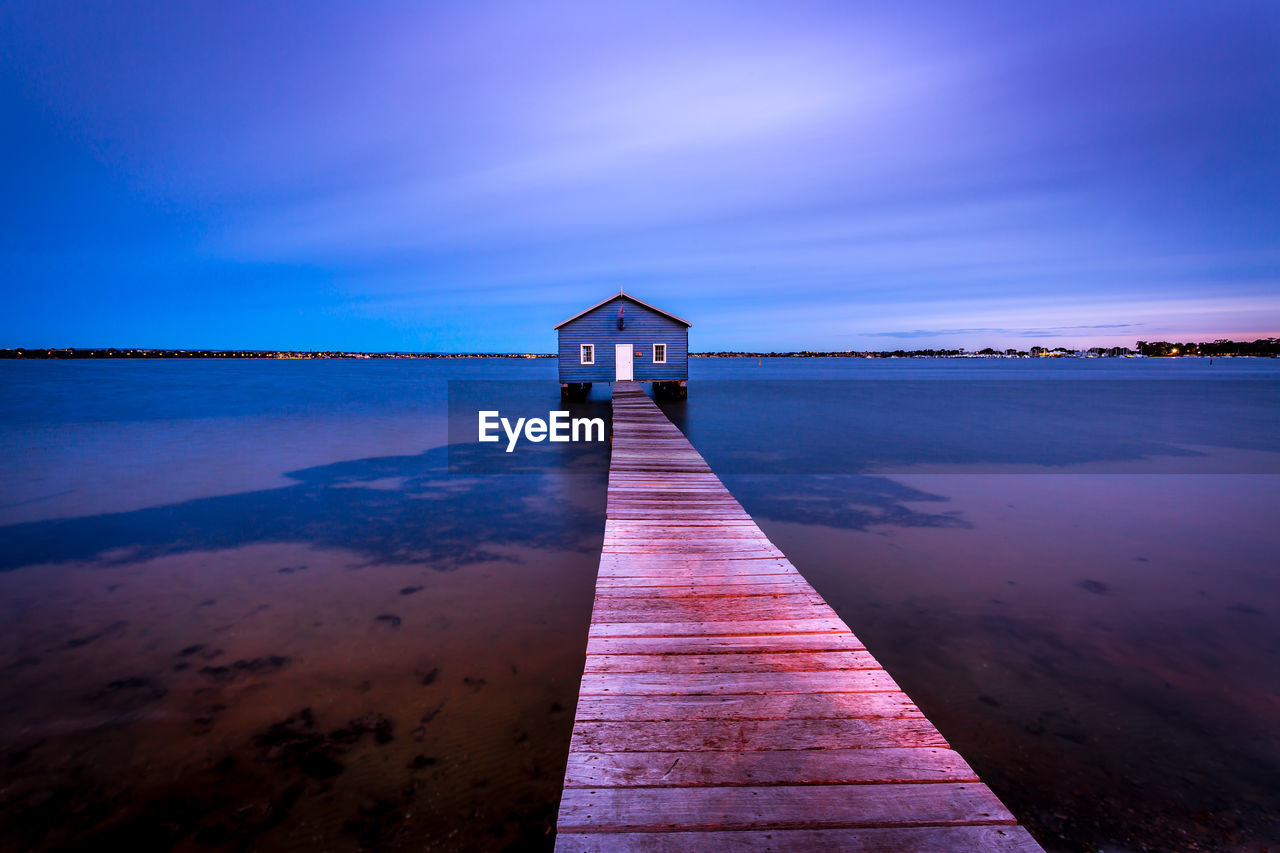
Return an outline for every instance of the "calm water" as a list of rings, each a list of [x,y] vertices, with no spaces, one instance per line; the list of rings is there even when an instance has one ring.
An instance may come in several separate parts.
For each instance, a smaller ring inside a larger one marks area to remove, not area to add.
[[[447,380],[530,380],[558,408],[554,360],[449,361],[0,363],[0,849],[87,849],[118,840],[142,849],[549,849],[581,668],[603,522],[604,454],[530,474],[467,473],[468,447],[448,448]],[[1280,514],[1280,361],[903,361],[695,360],[688,402],[665,406],[765,530],[1048,849],[1266,849],[1280,843]]]

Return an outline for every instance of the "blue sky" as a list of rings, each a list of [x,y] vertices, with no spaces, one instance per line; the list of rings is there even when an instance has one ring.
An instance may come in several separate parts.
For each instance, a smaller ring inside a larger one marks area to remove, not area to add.
[[[8,2],[0,6],[0,147],[6,167],[0,223],[3,300],[0,346],[163,346],[388,350],[551,351],[553,324],[621,288],[691,320],[694,349],[887,349],[933,346],[1130,345],[1136,340],[1280,335],[1280,5],[1273,3],[582,3],[370,3]]]

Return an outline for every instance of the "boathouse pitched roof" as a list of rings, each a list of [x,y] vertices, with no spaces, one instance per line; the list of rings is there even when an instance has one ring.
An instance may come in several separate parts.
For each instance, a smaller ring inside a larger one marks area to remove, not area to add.
[[[556,330],[576,319],[583,316],[617,298],[623,297],[680,323],[687,327],[691,327],[691,323],[677,316],[650,304],[622,291],[618,292],[572,316],[552,328]]]

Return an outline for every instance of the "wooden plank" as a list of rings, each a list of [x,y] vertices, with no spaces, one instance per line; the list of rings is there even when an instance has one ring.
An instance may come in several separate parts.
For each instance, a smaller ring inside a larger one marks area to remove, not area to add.
[[[580,695],[691,695],[826,693],[841,693],[895,691],[901,689],[884,670],[848,670],[835,672],[785,673],[604,673],[584,672],[580,689]]]
[[[750,694],[658,696],[652,695],[628,695],[580,696],[576,716],[577,721],[634,721],[832,719],[886,717],[924,717],[919,710],[903,692],[884,692],[801,694]]]
[[[746,599],[740,598],[652,600],[636,599],[620,604],[609,598],[597,599],[592,618],[592,622],[661,622],[738,620],[745,612],[759,619],[805,619],[835,617],[834,611],[814,593]]]
[[[628,589],[657,590],[673,587],[687,588],[693,585],[700,587],[720,587],[728,585],[743,585],[787,583],[807,583],[798,574],[778,571],[771,573],[748,575],[709,575],[682,570],[679,574],[660,573],[652,577],[615,576],[597,576],[597,592]]]
[[[648,488],[613,489],[609,494],[609,500],[620,502],[644,502],[663,503],[667,505],[683,506],[687,503],[698,503],[709,501],[735,506],[741,506],[737,499],[722,488],[705,487],[701,488],[668,488],[658,484],[658,487]]]
[[[764,751],[571,753],[565,787],[653,787],[754,786],[792,784],[852,784],[934,782],[979,782],[975,773],[953,749],[888,747],[876,748]]]
[[[987,851],[991,853],[1035,853],[1042,850],[1023,828],[1015,826],[959,826],[955,827],[920,827],[813,829],[746,831],[693,831],[602,833],[569,832],[557,835],[555,853],[716,853],[902,853],[955,853],[959,851]]]
[[[621,577],[647,577],[656,579],[651,585],[662,585],[667,582],[684,583],[710,583],[722,576],[732,577],[747,574],[785,574],[795,578],[801,577],[783,557],[743,551],[729,554],[669,553],[602,554],[598,576],[606,581]]]
[[[613,506],[660,509],[669,512],[673,519],[678,517],[677,512],[702,508],[729,509],[741,509],[740,504],[735,500],[727,496],[717,496],[712,493],[686,494],[673,492],[668,494],[658,495],[609,495],[609,501]]]
[[[791,619],[745,620],[741,619],[711,622],[689,621],[638,622],[612,623],[604,621],[593,622],[589,629],[590,637],[640,637],[741,636],[828,633],[842,633],[849,629],[837,618],[830,616],[815,618]]]
[[[755,720],[703,720],[602,722],[584,721],[575,723],[571,749],[575,751],[604,752],[654,751],[693,752],[721,751],[853,749],[897,746],[902,747],[944,747],[948,745],[936,728],[924,718],[866,718]]]
[[[649,492],[616,493],[609,495],[609,501],[616,505],[630,505],[642,507],[648,505],[663,509],[686,509],[707,506],[733,508],[740,508],[739,502],[725,493],[716,494],[712,491],[686,492],[677,491],[663,492]]]
[[[616,613],[625,617],[614,621],[688,621],[695,618],[706,621],[719,621],[738,618],[746,612],[759,619],[811,618],[834,615],[834,611],[810,588],[799,587],[786,592],[763,596],[740,593],[729,593],[705,599],[697,596],[682,598],[619,598],[606,595],[597,599],[596,606],[601,613]]]
[[[718,554],[748,552],[781,558],[782,554],[776,547],[748,539],[718,539],[694,538],[693,539],[671,540],[660,542],[646,542],[642,540],[607,541],[602,550],[606,554],[617,554],[634,553],[651,554],[657,552],[667,554],[696,554],[711,553]]]
[[[655,501],[645,503],[639,502],[615,503],[606,509],[607,518],[615,521],[665,523],[673,520],[677,517],[693,521],[710,522],[737,522],[750,518],[745,511],[731,506],[706,502],[691,505],[682,508],[665,505]]]
[[[727,555],[707,554],[697,554],[685,555],[660,552],[614,555],[605,554],[602,550],[601,561],[602,566],[681,566],[713,566],[720,563],[731,566],[745,560],[770,561],[778,565],[786,565],[792,572],[794,569],[784,556],[766,556],[736,553]]]
[[[712,830],[909,826],[982,825],[1013,824],[1015,820],[986,787],[980,784],[943,782],[920,784],[652,788],[569,788],[563,792],[558,823],[563,830],[612,831],[695,829]]]
[[[798,596],[825,606],[824,602],[808,584],[795,577],[781,577],[764,572],[770,567],[754,566],[735,573],[735,577],[752,579],[711,586],[716,582],[708,580],[705,584],[699,573],[681,566],[668,568],[664,574],[656,569],[648,575],[604,575],[601,579],[606,585],[599,590],[601,597],[622,597],[635,598],[635,602],[613,602],[618,606],[642,606],[645,599],[657,595],[667,597],[680,596],[684,590],[689,598],[737,596],[757,598],[761,595],[776,596]],[[612,585],[618,579],[646,579],[648,583],[638,584]],[[645,587],[652,595],[636,595],[630,588],[636,586]],[[736,602],[724,602],[722,606],[732,606]],[[760,588],[752,589],[745,584],[753,584]],[[799,603],[800,599],[796,598],[791,603]],[[764,587],[775,587],[771,591]]]
[[[738,520],[725,520],[717,519],[710,523],[688,524],[674,524],[669,520],[653,520],[653,529],[647,531],[642,528],[650,522],[639,522],[623,519],[613,519],[614,528],[606,531],[606,538],[612,541],[624,541],[634,539],[658,543],[671,539],[703,538],[713,536],[720,538],[745,538],[751,540],[769,541],[761,531]]]
[[[691,655],[715,653],[816,652],[863,650],[863,645],[854,635],[846,633],[783,635],[670,637],[589,637],[587,655]]]
[[[657,530],[647,533],[636,531],[613,531],[606,534],[607,541],[616,545],[642,544],[648,546],[648,550],[664,550],[669,546],[683,543],[696,542],[700,544],[718,544],[722,542],[761,545],[768,544],[769,540],[759,531],[733,526],[731,522],[721,521],[713,528],[704,527]]]
[[[612,550],[601,552],[600,572],[606,576],[615,575],[646,574],[660,576],[676,571],[695,572],[701,574],[716,574],[721,567],[728,573],[739,573],[745,570],[795,571],[781,554],[758,550],[742,550],[711,552],[659,550],[639,551],[630,548],[625,554]]]
[[[721,566],[731,573],[747,569],[772,568],[775,573],[782,567],[795,571],[783,555],[753,551],[715,552],[706,553],[653,550],[646,552],[632,551],[628,553],[606,552],[602,550],[600,572],[629,574],[633,572],[652,573],[652,569],[659,569],[663,573],[676,570],[697,571],[713,575]]]
[[[696,583],[721,583],[730,578],[740,578],[753,575],[785,575],[796,577],[786,565],[776,561],[746,558],[738,560],[719,560],[702,563],[677,560],[663,562],[651,561],[629,565],[617,562],[616,558],[607,564],[602,563],[598,571],[597,580],[607,585],[617,585],[619,581],[632,579],[645,582],[632,584],[643,586],[657,586]],[[748,582],[771,582],[768,577]]]
[[[873,657],[864,650],[810,652],[804,651],[778,652],[730,652],[670,654],[588,654],[584,672],[615,673],[804,673],[813,672],[882,669]]]
[[[700,551],[745,550],[761,550],[768,551],[781,558],[781,552],[762,536],[734,536],[722,537],[718,535],[703,533],[668,537],[626,538],[610,537],[606,539],[603,549],[606,553],[623,549],[645,553],[679,553],[684,548],[695,547]]]
[[[705,535],[709,533],[720,535],[729,535],[748,534],[754,537],[764,538],[764,534],[753,522],[744,520],[720,521],[709,523],[677,516],[669,520],[651,522],[638,522],[621,519],[606,519],[606,536],[613,538],[650,538],[677,534],[684,535]]]
[[[696,583],[694,577],[687,576],[683,585],[610,586],[600,585],[596,594],[603,598],[715,598],[729,596],[771,596],[787,594],[806,594],[811,589],[801,578],[783,576],[774,578],[769,576],[767,581],[752,583],[710,584]]]
[[[710,599],[730,597],[773,598],[786,595],[810,596],[813,590],[801,581],[785,581],[780,583],[763,583],[752,585],[737,584],[714,587],[690,586],[660,586],[637,589],[628,587],[616,588],[605,587],[598,590],[599,599],[692,599],[703,598]],[[624,601],[615,601],[619,605],[623,605]]]

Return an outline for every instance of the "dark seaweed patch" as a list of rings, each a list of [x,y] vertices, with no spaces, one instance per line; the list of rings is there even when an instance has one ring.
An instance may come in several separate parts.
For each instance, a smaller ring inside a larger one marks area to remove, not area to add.
[[[253,743],[261,752],[264,759],[277,765],[294,767],[303,774],[319,780],[331,779],[345,771],[340,757],[367,733],[379,744],[386,744],[393,740],[394,720],[384,715],[372,712],[349,721],[345,726],[326,734],[317,730],[314,714],[310,708],[304,708],[285,719],[273,724],[264,732],[254,737]]]
[[[358,740],[360,736],[366,733],[372,733],[376,742],[380,744],[385,744],[393,740],[394,721],[388,717],[375,713],[370,713],[349,721],[345,727],[336,730],[329,735],[331,739],[339,743],[351,744]]]
[[[359,807],[356,817],[344,822],[344,832],[355,836],[364,849],[386,849],[401,832],[404,815],[399,804],[389,800],[378,800]]]
[[[63,645],[63,649],[69,649],[81,647],[89,644],[109,634],[123,629],[128,623],[124,621],[117,621],[94,633],[69,639]]]
[[[43,660],[37,656],[27,655],[18,659],[4,667],[3,671],[15,670],[39,665]]]
[[[144,677],[129,677],[110,681],[103,689],[85,696],[87,701],[97,701],[112,696],[119,696],[128,704],[156,701],[167,695],[167,688],[150,678]]]
[[[221,704],[215,704],[207,707],[193,718],[195,734],[204,734],[211,730],[221,712],[226,710],[226,706]]]
[[[264,802],[256,802],[237,809],[222,821],[201,828],[195,835],[196,841],[205,846],[214,846],[236,842],[242,850],[252,846],[250,842],[259,835],[281,824],[304,793],[306,787],[299,782],[288,787],[278,796]]]
[[[200,669],[199,673],[215,681],[227,682],[242,674],[262,675],[275,673],[291,663],[291,659],[285,656],[271,655],[269,656],[236,660],[231,665],[219,666],[208,665]]]
[[[274,763],[296,767],[305,774],[318,778],[331,778],[341,773],[344,768],[336,759],[336,745],[315,729],[315,718],[310,708],[305,708],[281,721],[271,725],[266,732],[255,737],[253,743],[263,751],[265,759]]]
[[[210,772],[218,774],[225,774],[233,770],[236,764],[236,759],[232,756],[228,755],[217,762],[210,768]]]

